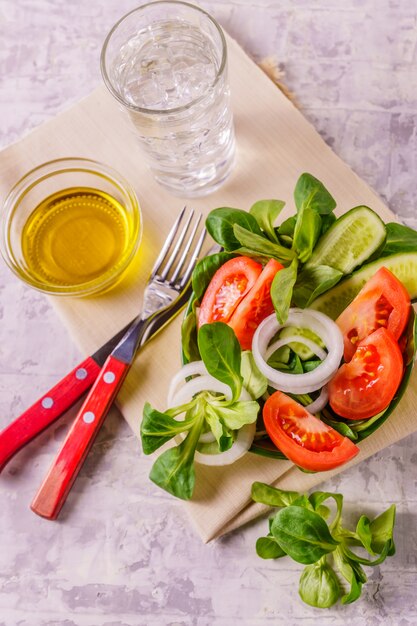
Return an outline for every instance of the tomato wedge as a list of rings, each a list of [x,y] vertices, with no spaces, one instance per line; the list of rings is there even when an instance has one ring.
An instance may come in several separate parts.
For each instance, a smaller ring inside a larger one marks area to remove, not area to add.
[[[323,471],[332,469],[345,463],[354,457],[359,452],[359,448],[349,439],[343,436],[310,413],[294,400],[278,390],[269,397],[264,406],[263,413],[264,424],[268,434],[273,442],[292,462],[306,470],[317,471]]]
[[[252,288],[262,271],[262,265],[249,258],[250,257],[241,256],[230,259],[217,270],[210,282],[203,297],[200,308],[198,319],[199,326],[208,323],[219,321],[227,323],[238,305],[244,297]]]
[[[263,319],[271,314],[274,310],[270,292],[272,282],[277,272],[284,268],[278,261],[271,259],[266,265],[248,294],[243,299],[237,307],[231,317],[228,323],[234,331],[241,345],[242,349],[247,350],[251,349],[253,336],[257,327]]]
[[[262,320],[274,311],[270,293],[271,284],[277,272],[284,268],[278,261],[271,259],[262,270],[262,265],[247,257],[242,256],[231,259],[221,266],[214,275],[203,297],[198,318],[199,327],[206,323],[221,321],[231,325],[243,349],[250,349],[254,332]]]
[[[367,419],[384,410],[392,400],[402,379],[404,366],[401,351],[392,333],[384,328],[380,328],[359,343],[351,361],[342,365],[328,386],[330,407],[339,415],[351,420]]]
[[[346,362],[350,361],[355,352],[357,344],[380,327],[387,328],[397,341],[405,328],[410,311],[410,298],[408,292],[399,280],[386,268],[382,266],[366,284],[348,307],[342,313],[336,321],[343,334],[344,342],[344,358]]]

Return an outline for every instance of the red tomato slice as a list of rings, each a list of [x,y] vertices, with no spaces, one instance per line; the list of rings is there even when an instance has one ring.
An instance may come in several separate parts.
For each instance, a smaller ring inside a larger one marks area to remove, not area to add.
[[[222,265],[216,272],[210,282],[203,297],[198,318],[198,323],[200,327],[204,324],[217,321],[228,322],[232,314],[240,302],[253,286],[262,271],[262,265],[249,258],[244,256],[240,256],[231,259]]]
[[[228,323],[233,329],[241,345],[242,349],[247,350],[251,349],[253,336],[257,327],[263,319],[273,313],[274,309],[270,294],[271,284],[277,272],[284,268],[278,261],[271,259],[266,265],[251,290],[240,303],[232,315]]]
[[[358,346],[351,361],[342,365],[328,386],[330,407],[340,416],[353,420],[367,419],[377,414],[385,409],[394,397],[402,378],[403,372],[403,358],[398,345],[391,332],[381,327],[363,340]]]
[[[263,417],[266,430],[273,443],[295,464],[307,470],[316,471],[323,471],[332,469],[345,463],[354,457],[359,452],[359,448],[351,441],[311,414],[294,400],[279,391],[269,397],[264,406]]]
[[[405,328],[410,310],[410,298],[407,291],[400,281],[386,268],[382,266],[366,284],[352,302],[343,312],[336,321],[343,334],[344,342],[344,358],[346,362],[352,358],[358,343],[379,328],[387,328],[397,341]]]

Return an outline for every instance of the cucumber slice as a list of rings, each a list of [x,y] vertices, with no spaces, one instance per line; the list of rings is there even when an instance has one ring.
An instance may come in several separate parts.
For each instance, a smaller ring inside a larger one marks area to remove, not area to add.
[[[320,347],[324,348],[326,347],[322,341],[315,333],[308,329],[299,328],[291,326],[283,328],[280,333],[280,338],[283,338],[295,335],[302,336],[307,338],[317,343]],[[288,344],[288,347],[300,357],[300,359],[304,361],[312,359],[315,355],[310,349],[310,348],[303,344],[298,342],[293,342]]]
[[[366,264],[360,269],[342,281],[337,285],[316,299],[310,306],[312,308],[325,313],[333,319],[336,319],[340,314],[350,303],[359,292],[364,285],[381,267],[385,267],[389,270],[400,280],[407,290],[412,300],[417,299],[417,252],[409,252],[405,253],[400,253],[381,258],[373,262]]]
[[[352,273],[353,269],[363,263],[384,244],[386,236],[385,224],[376,213],[366,206],[360,206],[352,209],[340,217],[334,223],[320,239],[305,267],[310,268],[322,265],[330,266],[346,274]]]

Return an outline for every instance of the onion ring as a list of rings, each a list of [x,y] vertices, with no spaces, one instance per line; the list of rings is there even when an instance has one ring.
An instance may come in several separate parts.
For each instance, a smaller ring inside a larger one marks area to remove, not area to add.
[[[301,343],[309,348],[316,356],[322,360],[326,358],[327,354],[325,350],[320,347],[317,343],[310,339],[306,337],[299,335],[292,335],[278,340],[269,346],[266,352],[265,356],[265,360],[268,360],[273,353],[280,348],[290,343],[296,342]]]
[[[231,448],[223,452],[214,454],[203,453],[196,450],[195,455],[195,461],[201,464],[215,466],[229,465],[237,460],[248,451],[253,441],[256,429],[256,422],[245,425],[237,431],[236,438]],[[206,373],[188,381],[173,395],[171,403],[169,403],[169,407],[177,406],[189,402],[194,395],[202,391],[211,391],[222,393],[227,399],[231,400],[231,390],[229,386]],[[213,443],[215,439],[210,432],[202,434],[199,439],[199,443]],[[240,401],[251,401],[251,396],[243,387],[239,399]],[[177,440],[183,440],[184,436],[183,434],[176,437]],[[183,368],[179,371],[183,373]]]
[[[325,407],[328,402],[329,395],[327,385],[324,385],[321,390],[320,394],[313,402],[308,405],[304,407],[309,413],[314,414],[318,413]]]
[[[298,309],[294,308],[289,310],[287,322],[281,326],[278,322],[274,313],[262,321],[255,332],[252,344],[252,350],[255,362],[261,372],[267,377],[269,385],[284,392],[299,394],[309,393],[317,390],[324,386],[335,374],[339,366],[343,353],[343,339],[342,334],[336,323],[323,313],[309,309]],[[269,342],[278,331],[285,326],[293,326],[310,329],[322,339],[328,350],[326,358],[314,370],[301,374],[290,374],[278,371],[267,364],[265,356],[267,352]]]
[[[202,360],[191,362],[185,365],[175,374],[171,380],[168,392],[168,396],[167,400],[168,406],[172,406],[172,400],[175,394],[181,383],[186,383],[185,379],[191,376],[208,374],[207,370]]]

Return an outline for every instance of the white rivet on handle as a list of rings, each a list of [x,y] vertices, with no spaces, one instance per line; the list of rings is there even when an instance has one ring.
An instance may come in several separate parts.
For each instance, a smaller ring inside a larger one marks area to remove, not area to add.
[[[84,380],[87,376],[87,370],[84,368],[79,368],[78,370],[77,368],[75,375],[78,380]]]
[[[42,400],[41,404],[43,408],[48,409],[52,407],[54,403],[53,399],[50,397],[46,397]]]
[[[113,372],[109,371],[104,374],[103,379],[105,383],[110,384],[114,382],[116,378],[115,374]]]
[[[93,412],[89,411],[88,411],[84,413],[83,418],[84,422],[88,424],[94,422],[95,418],[95,414]]]

